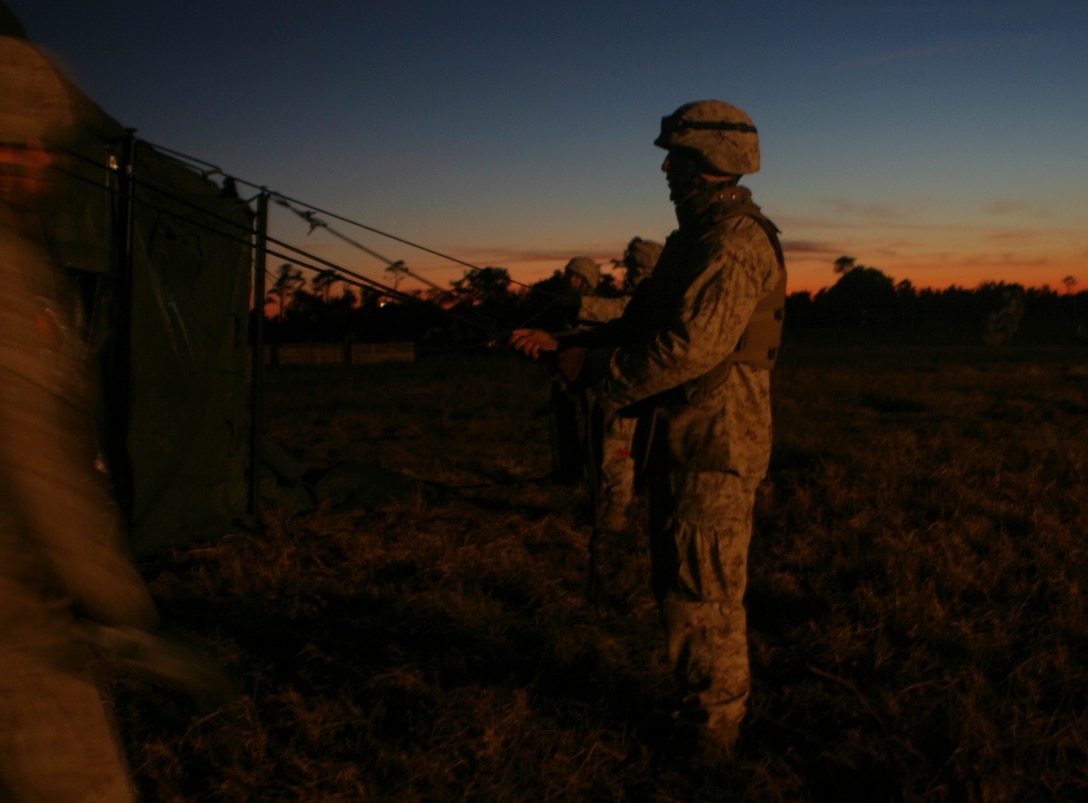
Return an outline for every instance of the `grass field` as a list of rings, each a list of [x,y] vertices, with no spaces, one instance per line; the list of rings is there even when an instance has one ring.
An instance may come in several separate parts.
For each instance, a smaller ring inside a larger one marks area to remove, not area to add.
[[[1088,454],[1088,351],[1081,347],[943,348],[789,342],[776,373],[776,445],[771,471],[758,502],[747,599],[754,684],[750,714],[735,762],[717,767],[691,763],[661,750],[655,724],[672,691],[641,548],[629,550],[609,588],[613,606],[598,611],[585,598],[588,505],[583,492],[549,485],[545,370],[507,354],[421,359],[416,364],[282,369],[269,374],[266,432],[310,469],[341,466],[318,512],[267,511],[263,534],[241,533],[142,565],[169,630],[214,657],[233,679],[236,695],[224,703],[199,703],[102,661],[138,783],[149,801],[845,801],[1016,801],[1088,799]]]

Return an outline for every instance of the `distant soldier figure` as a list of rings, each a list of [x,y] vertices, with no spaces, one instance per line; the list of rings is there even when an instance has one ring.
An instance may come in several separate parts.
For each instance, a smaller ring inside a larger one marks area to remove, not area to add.
[[[637,286],[651,273],[663,247],[661,244],[635,237],[628,243],[621,261],[625,271],[622,295],[615,296],[595,295],[585,295],[581,297],[581,302],[577,315],[579,322],[583,324],[601,323],[619,317]]]
[[[606,410],[640,411],[640,437],[647,442],[646,471],[654,590],[660,607],[668,652],[682,693],[677,732],[694,731],[707,755],[731,755],[746,709],[750,683],[744,599],[755,493],[768,468],[771,448],[770,375],[780,340],[786,273],[776,229],[738,183],[740,176],[760,169],[757,131],[748,115],[728,103],[712,100],[685,104],[664,119],[655,144],[669,151],[663,166],[680,226],[667,240],[652,276],[641,284],[620,318],[584,333],[558,339],[540,330],[516,330],[510,344],[532,357],[556,349],[560,368],[570,382],[592,382]]]
[[[580,295],[587,296],[591,295],[597,291],[601,276],[599,264],[589,257],[585,256],[578,256],[571,259],[564,268],[564,274],[573,290]]]
[[[604,410],[595,398],[592,402],[592,421],[595,429],[596,471],[590,491],[594,498],[595,529],[591,551],[594,573],[602,571],[605,576],[622,567],[624,554],[636,545],[636,531],[632,518],[635,489],[635,462],[632,452],[632,445],[637,419],[614,410]],[[617,297],[584,297],[578,320],[583,323],[601,323],[620,317],[637,286],[652,273],[663,248],[662,244],[635,237],[627,245],[621,263],[625,269],[624,288],[627,294]],[[593,582],[604,578],[593,576]]]
[[[552,383],[550,394],[550,416],[552,459],[552,480],[558,484],[573,485],[582,480],[586,466],[587,445],[585,441],[586,421],[588,414],[588,402],[583,390],[573,390],[562,377],[556,376]],[[600,282],[600,266],[591,257],[577,256],[568,261],[563,272],[570,289],[582,304],[593,297]],[[566,322],[566,327],[570,332],[578,326],[576,318]]]
[[[664,246],[656,241],[644,240],[639,237],[634,237],[627,245],[622,262],[625,268],[624,288],[625,292],[632,293],[642,281],[651,275],[659,259]]]
[[[589,451],[586,475],[589,493],[593,502],[594,530],[590,546],[592,591],[597,595],[602,589],[596,585],[623,565],[624,554],[635,546],[629,517],[635,490],[635,464],[630,450],[636,422],[636,418],[604,412],[591,390],[586,396],[589,413],[588,441]],[[634,290],[652,271],[663,248],[661,244],[635,237],[628,244],[620,263],[625,269],[624,294],[616,296],[582,295],[576,319],[579,329],[595,326],[621,316]]]
[[[40,244],[43,224],[38,209],[51,184],[50,166],[74,122],[67,89],[47,60],[10,26],[0,38],[0,273],[0,372],[0,644],[0,796],[3,800],[120,803],[134,799],[134,789],[119,742],[90,673],[87,649],[78,638],[74,610],[87,621],[113,628],[147,629],[155,622],[156,612],[144,583],[125,553],[119,517],[103,477],[96,469],[95,426],[91,403],[93,385],[87,377],[61,276]]]

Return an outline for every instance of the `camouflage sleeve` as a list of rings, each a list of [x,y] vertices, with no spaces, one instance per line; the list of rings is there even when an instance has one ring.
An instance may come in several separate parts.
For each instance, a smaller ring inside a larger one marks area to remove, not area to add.
[[[613,348],[618,345],[629,342],[645,330],[653,310],[656,284],[652,275],[638,286],[633,295],[628,298],[620,315],[583,331],[559,338],[560,350],[572,347],[582,347],[590,349]]]
[[[612,354],[608,373],[602,382],[601,391],[610,404],[622,407],[674,388],[709,372],[732,352],[745,329],[760,298],[774,287],[782,270],[766,234],[756,222],[746,217],[733,217],[721,223],[698,241],[686,257],[693,278],[673,310],[663,317],[667,323],[616,349]]]
[[[630,298],[629,296],[613,297],[586,296],[581,298],[581,304],[578,314],[578,320],[590,323],[600,323],[620,317]]]

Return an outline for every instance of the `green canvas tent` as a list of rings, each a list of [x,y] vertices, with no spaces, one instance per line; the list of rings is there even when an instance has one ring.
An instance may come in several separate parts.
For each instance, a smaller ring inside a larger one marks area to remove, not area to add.
[[[137,139],[75,87],[70,86],[80,132],[69,153],[63,184],[46,217],[46,236],[58,262],[68,268],[81,291],[84,334],[104,384],[100,437],[120,502],[129,519],[131,544],[136,555],[149,555],[247,525],[250,422],[247,341],[253,265],[252,213],[248,205],[191,167]]]

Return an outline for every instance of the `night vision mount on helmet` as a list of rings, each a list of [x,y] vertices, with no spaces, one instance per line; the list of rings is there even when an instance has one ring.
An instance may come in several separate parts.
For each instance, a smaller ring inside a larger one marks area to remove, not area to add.
[[[750,117],[739,108],[719,100],[704,100],[684,104],[672,114],[662,118],[660,135],[655,139],[654,144],[668,150],[681,149],[696,153],[713,172],[730,175],[750,174],[759,171],[760,161],[758,133]]]

